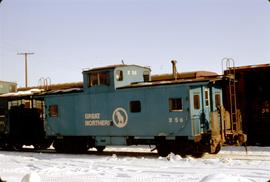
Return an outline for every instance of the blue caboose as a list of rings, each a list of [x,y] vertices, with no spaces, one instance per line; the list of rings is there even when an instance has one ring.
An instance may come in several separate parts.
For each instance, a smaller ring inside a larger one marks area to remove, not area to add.
[[[54,146],[56,150],[61,151],[79,152],[87,150],[94,146],[99,152],[109,145],[155,145],[158,152],[161,156],[165,156],[171,152],[183,155],[189,154],[196,155],[200,155],[205,152],[216,153],[220,150],[220,146],[224,142],[222,118],[219,111],[222,106],[222,90],[218,77],[213,78],[187,79],[180,79],[165,81],[151,81],[150,68],[134,65],[115,65],[106,67],[92,69],[83,71],[83,89],[68,90],[48,93],[44,96],[46,108],[46,132],[48,137],[54,139]]]

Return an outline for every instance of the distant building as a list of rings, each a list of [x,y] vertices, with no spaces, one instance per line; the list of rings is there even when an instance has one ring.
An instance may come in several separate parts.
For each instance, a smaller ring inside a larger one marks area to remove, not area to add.
[[[17,90],[17,84],[12,82],[0,81],[0,94],[2,94],[12,92],[16,92]]]

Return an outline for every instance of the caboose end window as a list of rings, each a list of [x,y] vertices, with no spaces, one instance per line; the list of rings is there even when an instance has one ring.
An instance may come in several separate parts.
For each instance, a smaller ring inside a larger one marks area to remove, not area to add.
[[[57,117],[58,115],[58,105],[50,105],[49,108],[49,116],[52,117]]]
[[[170,98],[169,101],[169,111],[171,112],[182,111],[183,109],[182,103],[182,99],[180,98]]]
[[[195,109],[200,109],[200,96],[199,95],[195,95],[193,96],[193,100],[194,104],[193,102],[194,108]]]
[[[221,106],[221,97],[220,93],[216,93],[215,96],[215,100],[216,106],[217,108]]]

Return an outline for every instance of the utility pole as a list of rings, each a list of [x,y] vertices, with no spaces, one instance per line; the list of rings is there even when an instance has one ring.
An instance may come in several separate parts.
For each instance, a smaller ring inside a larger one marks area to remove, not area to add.
[[[27,61],[28,55],[32,55],[35,53],[29,52],[24,52],[22,53],[17,53],[17,55],[24,55],[25,60],[24,58],[25,64],[25,86],[27,89],[28,85],[28,68]]]

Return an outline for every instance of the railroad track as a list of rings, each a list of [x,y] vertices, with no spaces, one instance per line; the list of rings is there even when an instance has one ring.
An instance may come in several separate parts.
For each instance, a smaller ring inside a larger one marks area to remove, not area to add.
[[[246,152],[240,151],[221,151],[220,153],[216,154],[210,154],[206,153],[206,154],[202,156],[202,159],[223,159],[242,160],[247,160],[266,161],[270,161],[270,151],[250,151]],[[158,158],[159,156],[156,151],[151,152],[151,150],[147,149],[136,151],[136,149],[131,149],[125,150],[126,148],[122,149],[116,148],[109,148],[102,152],[98,152],[94,150],[90,150],[84,153],[80,153],[83,154],[95,155],[104,156],[109,156],[116,155],[119,157],[139,157],[154,158]],[[53,149],[39,150],[35,150],[32,148],[23,148],[22,150],[13,152],[25,152],[44,153],[50,153],[59,154]],[[0,151],[4,151],[5,150],[0,150]],[[8,152],[12,152],[14,151],[10,151]]]
[[[156,153],[158,152],[151,152],[149,149],[149,152],[145,151],[138,151],[140,152],[132,151],[122,151],[112,150],[106,151],[106,150],[102,152],[98,152],[94,150],[89,150],[89,151],[82,153],[77,154],[85,154],[103,156],[109,156],[116,155],[120,157],[143,157],[156,158],[160,156]],[[42,153],[63,154],[74,154],[72,153],[59,153],[54,150],[54,149],[36,150],[32,148],[24,148],[20,150],[0,150],[1,153],[1,151],[6,152],[29,152],[38,153]]]
[[[226,159],[239,160],[248,160],[265,161],[270,161],[270,155],[256,154],[250,154],[246,153],[248,154],[238,153],[240,154],[234,153],[220,153],[218,154],[206,154],[202,157],[205,159],[210,159],[217,158],[221,159],[221,158],[225,159],[226,157]]]

